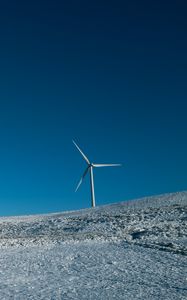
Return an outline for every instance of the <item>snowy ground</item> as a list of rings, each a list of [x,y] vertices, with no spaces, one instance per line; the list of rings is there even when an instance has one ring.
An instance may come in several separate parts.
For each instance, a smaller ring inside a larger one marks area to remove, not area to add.
[[[164,299],[187,299],[187,209],[187,192],[183,192],[155,197],[151,197],[133,201],[79,211],[56,214],[22,217],[0,218],[0,300],[7,299],[34,299],[61,299],[65,300],[72,299],[99,299],[105,300],[116,299]]]

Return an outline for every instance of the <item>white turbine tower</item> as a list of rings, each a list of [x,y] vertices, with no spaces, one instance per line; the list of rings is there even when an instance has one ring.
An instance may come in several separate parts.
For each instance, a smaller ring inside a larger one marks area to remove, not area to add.
[[[87,163],[87,167],[83,174],[83,175],[80,180],[76,188],[75,192],[77,191],[86,175],[88,172],[89,170],[90,174],[90,178],[91,196],[91,203],[92,207],[95,207],[95,200],[94,183],[93,172],[93,168],[102,167],[110,167],[121,166],[121,164],[95,164],[90,162],[89,160],[79,147],[75,142],[73,139],[73,142],[76,147],[79,151],[86,162]]]

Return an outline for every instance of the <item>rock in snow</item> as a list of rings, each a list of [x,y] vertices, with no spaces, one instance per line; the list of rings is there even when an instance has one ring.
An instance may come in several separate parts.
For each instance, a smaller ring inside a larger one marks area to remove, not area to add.
[[[7,299],[24,300],[31,299],[35,300],[42,299],[49,300],[84,299],[88,300],[133,299],[161,299],[165,300],[182,299],[187,299],[187,214],[187,191],[177,193],[151,197],[78,211],[43,215],[16,217],[6,217],[0,218],[0,300]]]

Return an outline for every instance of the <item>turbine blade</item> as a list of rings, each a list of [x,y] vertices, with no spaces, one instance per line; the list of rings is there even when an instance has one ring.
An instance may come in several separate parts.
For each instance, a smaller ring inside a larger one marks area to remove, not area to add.
[[[75,193],[77,191],[81,184],[88,171],[90,167],[89,165],[84,172],[83,175],[80,180],[76,188]]]
[[[75,142],[73,139],[72,141],[83,157],[88,164],[90,165],[90,162],[86,156]]]
[[[109,167],[122,166],[122,164],[93,164],[93,167]]]

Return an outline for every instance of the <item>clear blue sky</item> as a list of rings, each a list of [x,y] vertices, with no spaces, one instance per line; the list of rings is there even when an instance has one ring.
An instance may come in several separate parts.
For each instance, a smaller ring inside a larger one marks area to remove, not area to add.
[[[51,212],[84,208],[90,206],[89,182],[88,177],[75,195],[74,190],[86,165],[72,143],[72,137],[79,144],[91,160],[98,163],[124,163],[122,168],[99,169],[95,171],[95,180],[96,200],[98,205],[150,195],[183,190],[187,189],[187,11],[187,4],[183,1],[101,1],[54,1],[16,1],[1,1],[0,6],[0,138],[0,215],[13,215]]]

